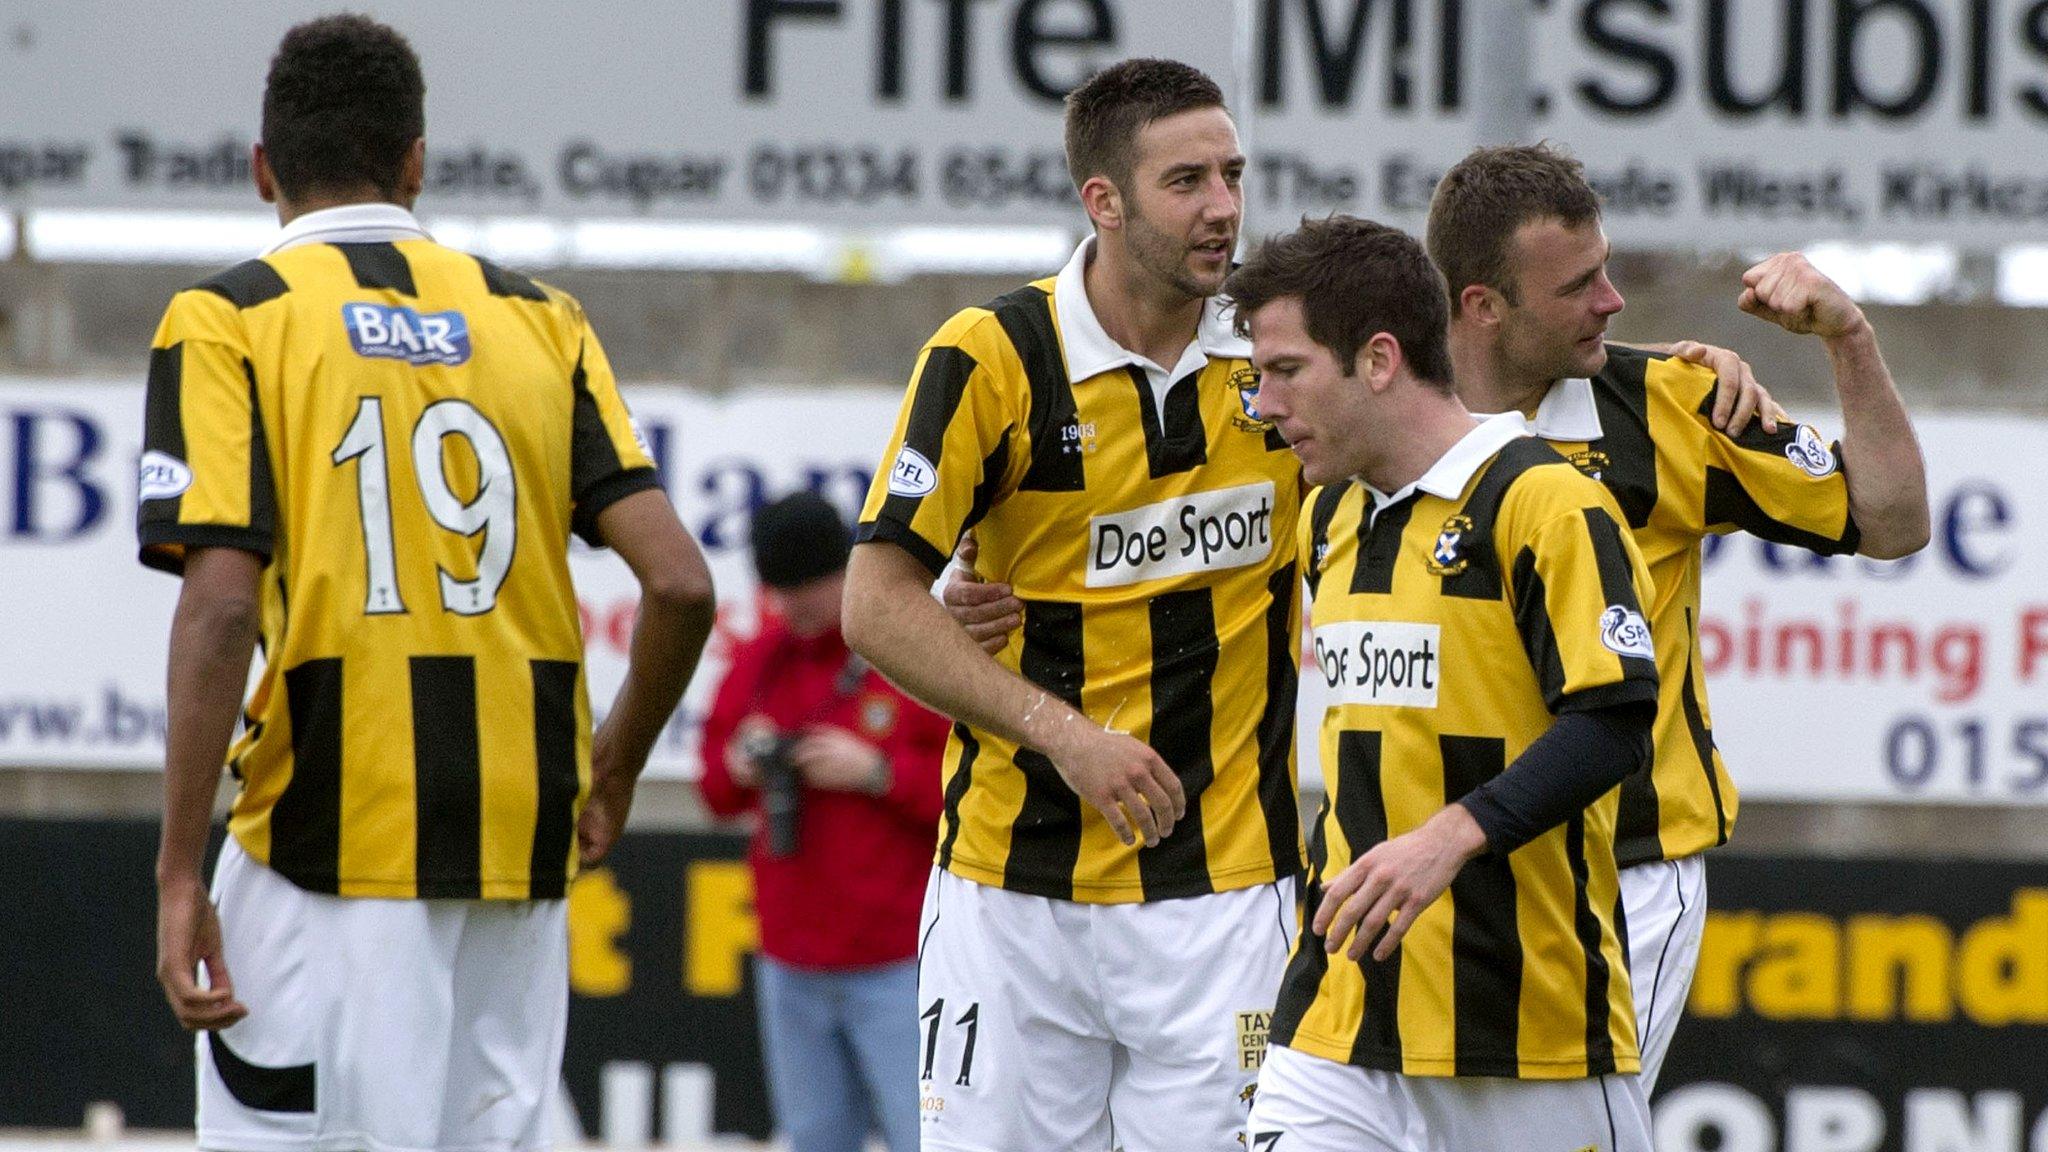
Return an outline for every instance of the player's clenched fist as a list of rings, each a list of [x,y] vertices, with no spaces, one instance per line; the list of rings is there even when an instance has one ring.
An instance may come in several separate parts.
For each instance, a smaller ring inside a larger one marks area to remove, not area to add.
[[[1743,276],[1744,289],[1737,304],[1744,311],[1798,334],[1812,334],[1828,340],[1851,335],[1868,326],[1860,307],[1838,285],[1814,267],[1803,254],[1788,251],[1771,257],[1747,270]]]
[[[1133,844],[1140,836],[1149,848],[1171,833],[1175,822],[1185,814],[1186,800],[1180,780],[1150,746],[1125,733],[1076,724],[1076,732],[1049,755],[1062,778],[1084,800],[1099,811],[1125,845]]]

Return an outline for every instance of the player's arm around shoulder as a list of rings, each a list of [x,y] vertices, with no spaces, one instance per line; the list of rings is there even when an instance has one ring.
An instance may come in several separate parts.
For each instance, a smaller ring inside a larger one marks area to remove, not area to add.
[[[1725,382],[1703,367],[1675,358],[1651,358],[1643,363],[1643,395],[1659,482],[1655,520],[1660,531],[1695,540],[1710,534],[1744,531],[1766,540],[1828,554],[1852,553],[1861,547],[1860,527],[1852,513],[1851,482],[1841,466],[1840,445],[1827,442],[1813,426],[1794,422],[1788,415],[1774,422],[1757,420],[1739,429],[1717,427],[1714,416],[1726,389]]]
[[[1703,369],[1708,374],[1709,402],[1703,409],[1712,427],[1733,436],[1741,434],[1754,421],[1766,431],[1776,431],[1778,424],[1790,418],[1756,377],[1750,364],[1733,350],[1693,340],[1678,340],[1651,344],[1609,343],[1610,356],[1619,356],[1624,360],[1640,355],[1652,361],[1662,360],[1694,369]]]
[[[1738,446],[1754,449],[1766,449],[1790,436],[1789,416],[1755,381],[1747,364],[1730,352],[1690,342],[1678,342],[1669,352],[1638,349],[1617,349],[1605,374],[1623,389],[1638,380],[1653,448],[1667,466],[1681,471],[1694,467],[1694,462],[1723,459]],[[1743,416],[1740,421],[1723,418],[1738,409]]]

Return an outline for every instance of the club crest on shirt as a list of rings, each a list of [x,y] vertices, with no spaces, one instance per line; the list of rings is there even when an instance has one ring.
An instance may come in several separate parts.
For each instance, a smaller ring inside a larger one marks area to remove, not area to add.
[[[1808,474],[1816,478],[1826,477],[1838,469],[1839,464],[1833,452],[1812,425],[1801,424],[1796,427],[1793,438],[1785,447],[1785,453],[1788,459]]]
[[[1435,542],[1427,568],[1433,576],[1454,576],[1462,573],[1469,565],[1469,560],[1461,554],[1465,535],[1473,530],[1474,524],[1470,518],[1461,514],[1447,519]]]
[[[1257,402],[1260,385],[1260,376],[1256,368],[1244,367],[1234,371],[1229,378],[1229,383],[1237,392],[1241,414],[1232,414],[1232,424],[1240,430],[1263,435],[1273,429],[1273,424],[1260,416]]]
[[[892,698],[882,695],[871,695],[863,698],[859,707],[859,719],[863,732],[870,737],[878,739],[887,736],[894,727],[898,712],[896,703]]]
[[[1611,464],[1610,457],[1604,452],[1594,449],[1586,449],[1571,454],[1568,459],[1581,473],[1597,481],[1603,479],[1604,472]]]
[[[1615,604],[1605,609],[1599,622],[1602,645],[1619,655],[1654,660],[1655,652],[1648,623],[1640,613],[1623,605]]]

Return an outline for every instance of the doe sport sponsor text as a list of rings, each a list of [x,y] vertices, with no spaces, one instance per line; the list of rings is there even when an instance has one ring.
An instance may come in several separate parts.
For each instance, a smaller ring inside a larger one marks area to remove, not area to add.
[[[1338,621],[1315,628],[1312,645],[1316,666],[1328,690],[1330,703],[1402,706],[1435,708],[1441,676],[1442,639],[1439,625],[1405,622],[1367,621]]]
[[[1124,586],[1148,580],[1232,569],[1262,562],[1271,555],[1274,484],[1265,482],[1197,493],[1091,519],[1086,585],[1092,588]]]

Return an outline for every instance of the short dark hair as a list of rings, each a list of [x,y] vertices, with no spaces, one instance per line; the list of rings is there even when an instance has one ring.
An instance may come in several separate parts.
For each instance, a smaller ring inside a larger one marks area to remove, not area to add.
[[[1453,382],[1448,343],[1448,302],[1443,280],[1420,243],[1396,228],[1357,217],[1334,215],[1322,220],[1305,219],[1295,232],[1263,241],[1226,282],[1222,291],[1235,302],[1235,328],[1247,334],[1252,311],[1288,296],[1301,298],[1308,336],[1334,354],[1348,376],[1358,353],[1377,332],[1394,336],[1412,373],[1447,393]]]
[[[1212,79],[1198,69],[1181,62],[1154,58],[1134,58],[1109,66],[1087,80],[1066,96],[1064,144],[1069,173],[1077,189],[1093,176],[1103,175],[1121,189],[1127,188],[1135,161],[1136,140],[1144,125],[1186,111],[1213,107],[1226,108],[1222,91]]]
[[[1459,297],[1465,287],[1479,283],[1501,292],[1511,304],[1516,302],[1511,244],[1519,228],[1532,221],[1555,219],[1570,228],[1600,221],[1600,202],[1578,161],[1545,142],[1533,145],[1478,148],[1443,176],[1432,197],[1426,233],[1429,252],[1448,282],[1453,315],[1460,309]]]
[[[285,35],[269,67],[263,103],[261,134],[265,151],[281,192],[290,200],[318,194],[350,192],[368,185],[389,198],[396,198],[404,159],[414,142],[424,135],[424,79],[417,56],[402,34],[364,15],[346,14],[320,18],[294,26]]]

